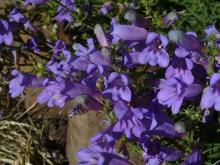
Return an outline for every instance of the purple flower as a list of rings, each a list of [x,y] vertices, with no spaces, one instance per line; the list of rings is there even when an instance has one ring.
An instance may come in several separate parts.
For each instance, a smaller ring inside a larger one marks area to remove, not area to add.
[[[64,22],[62,21],[72,22],[73,20],[73,18],[67,9],[61,6],[60,5],[57,11],[58,14],[57,14],[55,18],[57,22]]]
[[[194,149],[193,150],[188,157],[187,160],[180,164],[183,165],[202,165],[203,164],[201,150],[197,147]]]
[[[76,99],[86,107],[84,108],[90,108],[94,110],[99,110],[101,106],[101,105],[98,100],[99,96],[98,97],[98,93],[94,92],[94,90],[84,85],[78,83],[63,79],[62,77],[57,77],[56,80],[49,80],[45,83],[43,92],[39,95],[37,99],[40,104],[46,103],[50,107],[57,106],[62,108],[65,104],[68,101],[72,99]]]
[[[108,70],[105,70],[105,71],[101,69],[97,68],[93,70],[92,69],[88,76],[83,77],[81,81],[82,83],[83,84],[92,89],[93,89],[98,92],[102,92],[103,90],[107,88],[107,80],[106,76],[108,75]]]
[[[105,161],[105,158],[103,154],[102,156],[102,152],[104,152],[102,147],[101,147],[97,145],[90,145],[88,148],[82,149],[77,152],[76,156],[78,157],[79,161],[78,165],[89,164],[87,165],[92,164],[96,165],[100,164],[98,165],[103,165]],[[110,151],[109,156],[111,153]],[[108,153],[108,152],[109,151],[105,152]]]
[[[210,63],[207,56],[206,56],[201,52],[191,52],[191,53],[190,57],[193,62],[204,67],[207,71],[208,70]]]
[[[96,89],[90,88],[90,87],[83,84],[70,81],[67,81],[66,79],[65,83],[65,87],[63,91],[61,92],[63,93],[69,97],[69,98],[74,99],[78,96],[83,95],[87,95],[93,98],[93,99],[97,99],[100,103],[101,96],[100,93],[95,90]],[[86,99],[87,99],[86,97],[85,100]],[[86,104],[86,100],[85,101]],[[90,100],[87,100],[89,101],[90,101]],[[89,103],[91,102],[87,102]],[[88,98],[89,99],[91,98]]]
[[[4,43],[4,44],[8,45],[12,45],[13,41],[13,35],[10,28],[12,28],[9,26],[11,26],[10,22],[9,22],[5,20],[0,19],[0,44]]]
[[[190,59],[195,63],[199,65],[201,65],[207,70],[208,70],[209,64],[208,58],[202,53],[203,43],[199,40],[194,32],[190,32],[184,33],[181,31],[177,30],[173,30],[169,32],[168,36],[171,41],[175,43],[178,47],[175,51],[176,56],[182,58],[186,58]]]
[[[115,103],[114,104],[113,110],[118,120],[117,125],[117,131],[114,132],[123,133],[125,133],[128,136],[129,134],[129,138],[134,137],[139,137],[144,134],[151,135],[156,135],[168,137],[180,137],[180,135],[176,130],[173,121],[159,109],[159,104],[156,102],[148,103],[151,105],[146,108],[135,108],[129,107],[126,103],[122,101],[119,101]],[[124,132],[127,132],[128,130],[128,135]]]
[[[114,151],[115,140],[118,139],[122,138],[120,137],[122,136],[117,136],[117,135],[113,133],[112,128],[112,126],[110,126],[110,127],[94,136],[91,138],[90,139],[90,143],[93,144],[99,145],[103,147],[101,148],[105,148],[109,150],[110,151]]]
[[[82,57],[79,57],[73,61],[71,65],[75,68],[74,69],[78,70],[79,71],[83,71],[87,72],[88,67],[91,62],[90,62],[89,58],[85,56],[80,56]]]
[[[143,15],[137,13],[134,9],[131,9],[127,11],[124,16],[125,19],[132,23],[132,25],[139,27],[144,28],[148,27],[149,23],[150,22],[146,19],[145,18]]]
[[[114,151],[105,149],[104,150],[101,146],[97,145],[90,145],[88,148],[82,149],[77,152],[77,154],[76,154],[80,161],[79,162],[77,165],[132,165],[131,163],[114,153]]]
[[[25,5],[27,5],[31,4],[35,6],[36,5],[43,4],[48,2],[48,0],[25,0]]]
[[[179,47],[186,49],[188,51],[201,51],[203,47],[203,43],[197,38],[195,33],[193,32],[189,32],[185,33],[179,30],[171,30],[168,34],[168,36],[169,40],[173,42]]]
[[[10,12],[9,16],[10,20],[16,22],[16,23],[20,23],[24,25],[22,26],[24,26],[26,30],[29,30],[33,32],[36,32],[35,28],[33,26],[30,21],[29,21],[27,17],[26,17],[16,9],[14,9]]]
[[[75,0],[60,0],[60,2],[71,10],[75,12],[77,9],[75,5]]]
[[[143,144],[144,151],[143,153],[143,157],[145,161],[146,165],[162,165],[165,160],[168,161],[174,161],[180,159],[182,157],[182,153],[180,151],[172,149],[166,148],[162,146],[161,145],[159,141],[155,141],[151,142],[152,141],[148,141]]]
[[[178,20],[179,18],[176,12],[172,11],[168,13],[163,17],[162,22],[163,20],[163,24],[165,27],[169,27],[170,26]]]
[[[45,87],[44,88],[43,92],[39,95],[37,99],[38,103],[42,104],[47,103],[48,106],[50,107],[57,106],[63,108],[68,98],[65,94],[62,94],[62,90],[63,91],[65,87],[65,83],[64,82],[54,81],[49,81]]]
[[[105,2],[107,3],[103,4],[100,10],[100,12],[104,15],[108,14],[113,8],[112,3],[110,2]]]
[[[108,79],[108,83],[107,88],[104,92],[103,90],[103,94],[111,94],[111,96],[112,100],[116,101],[123,100],[129,102],[131,101],[131,92],[128,86],[128,79],[126,75],[117,73],[116,72],[112,72],[109,76]]]
[[[39,51],[40,51],[38,46],[39,42],[37,38],[36,37],[32,37],[32,38],[27,40],[27,42],[24,47],[26,49],[32,49],[35,53],[39,53]]]
[[[74,44],[73,49],[75,50],[75,54],[79,57],[71,64],[76,70],[84,71],[88,71],[86,72],[89,73],[96,68],[100,69],[98,70],[103,70],[103,67],[110,67],[111,65],[111,59],[109,55],[107,54],[105,54],[95,49],[94,40],[91,38],[87,40],[88,46],[88,48],[87,48],[80,44]]]
[[[134,109],[129,109],[129,110],[122,119],[119,120],[113,127],[113,132],[115,132],[125,134],[125,135],[127,138],[138,137],[140,138],[145,131],[146,133],[146,126],[142,123],[142,119],[144,118],[143,112],[144,114],[144,109],[136,108],[132,108]]]
[[[214,105],[214,109],[217,111],[220,111],[220,74],[218,73],[214,73],[211,78],[210,82],[210,86],[205,88],[203,92],[202,98],[201,101],[201,108],[203,109],[208,108],[212,108]]]
[[[71,15],[70,11],[68,11],[71,10],[72,12],[76,12],[77,9],[74,3],[74,0],[61,0],[61,3],[68,8],[70,9],[69,10],[65,8],[66,7],[64,7],[60,5],[57,10],[57,14],[55,18],[57,22],[61,22],[65,21],[69,22],[73,22],[73,17]]]
[[[88,40],[87,38],[87,42],[88,48],[87,48],[82,45],[78,43],[77,43],[73,45],[73,49],[75,50],[75,54],[78,56],[89,56],[87,55],[91,54],[96,51],[94,43],[94,39],[93,38],[89,38]]]
[[[75,70],[71,64],[70,66],[71,61],[72,63],[74,59],[71,53],[67,50],[66,51],[66,46],[64,41],[62,40],[57,40],[55,46],[53,48],[53,54],[52,58],[47,64],[47,66],[48,70],[49,70],[55,74],[60,76],[62,77],[66,77],[74,78],[75,74]],[[70,76],[71,74],[71,77]]]
[[[14,70],[13,69],[12,74],[15,78],[10,81],[9,88],[9,92],[11,95],[11,97],[16,97],[22,94],[23,92],[25,87],[39,87],[43,85],[44,81],[44,79],[37,78],[36,76],[29,74],[25,74],[21,73],[16,70]]]
[[[130,111],[130,109],[126,104],[125,102],[120,100],[120,101],[115,102],[113,108],[114,113],[116,116],[118,120],[124,119],[122,118],[128,113],[126,112]]]
[[[60,54],[58,53],[60,53],[64,50],[66,49],[66,45],[64,41],[62,40],[57,40],[53,49],[53,55],[56,56]]]
[[[189,63],[189,59],[190,60],[195,63],[202,66],[206,69],[208,69],[209,65],[208,57],[207,57],[200,51],[189,51],[183,48],[179,47],[180,48],[176,48],[175,53],[176,56],[180,58],[184,58],[185,59],[187,63]]]
[[[119,40],[126,41],[137,41],[146,40],[147,34],[147,30],[146,30],[143,28],[141,28],[129,25],[121,25],[116,23],[112,23],[110,34],[111,35],[113,44],[116,44]]]
[[[64,41],[62,40],[57,40],[54,47],[53,48],[53,55],[51,59],[47,64],[46,67],[47,65],[48,70],[52,72],[56,75],[58,75],[62,77],[67,77],[67,75],[70,79],[74,77],[76,73],[75,74],[75,70],[71,64],[70,66],[71,61],[72,63],[74,59],[70,52],[66,50],[66,46]],[[71,78],[70,76],[71,74]]]
[[[190,98],[195,96],[202,92],[202,86],[198,84],[194,84],[188,85],[181,80],[175,77],[176,78],[171,78],[166,80],[162,79],[159,86],[160,90],[157,96],[159,103],[163,105],[166,105],[171,108],[173,114],[177,114],[178,113],[183,102],[183,99],[186,98]]]
[[[219,34],[219,32],[216,28],[215,25],[209,25],[211,26],[207,26],[204,31],[205,31],[205,32],[207,36],[214,35],[215,36]]]
[[[71,75],[70,79],[71,78],[73,78],[76,73],[75,74],[75,70],[71,64],[74,60],[74,59],[70,52],[66,50],[63,49],[61,54],[60,52],[60,54],[53,57],[51,61],[48,62],[47,66],[48,70],[49,70],[54,73],[54,74],[59,76],[66,77]]]
[[[9,85],[9,92],[11,95],[11,97],[16,97],[22,94],[24,90],[25,86],[25,80],[23,80],[27,77],[25,77],[17,71],[15,70],[13,70],[12,73],[12,75],[16,77],[16,78],[11,81]]]
[[[106,35],[103,30],[101,26],[98,24],[95,26],[94,32],[98,41],[99,41],[99,44],[103,47],[109,47],[109,44],[107,40]]]
[[[146,47],[141,53],[139,56],[139,63],[142,64],[148,64],[148,63],[152,66],[158,65],[162,67],[167,67],[169,63],[169,56],[167,52],[166,51],[166,47],[168,43],[168,39],[164,36],[160,34],[152,32],[148,33],[146,41]]]
[[[124,65],[129,68],[131,68],[138,64],[139,64],[139,56],[141,52],[133,52],[127,53],[127,52],[123,50],[121,51],[122,55],[122,59],[121,60]]]
[[[153,124],[154,122],[152,129],[148,130],[146,134],[149,135],[154,135],[167,137],[176,138],[180,138],[182,134],[178,132],[178,131],[176,128],[174,123],[162,110],[158,109],[158,103],[157,103],[150,103],[154,105],[152,106],[148,107],[148,111],[143,115],[149,120],[143,121],[144,125],[146,125],[147,121],[152,120]],[[155,106],[154,104],[155,104],[157,105]]]
[[[115,153],[115,148],[114,150],[116,140],[119,140],[121,137],[121,135],[113,132],[112,130],[113,128],[114,127],[110,126],[108,128],[94,136],[90,139],[90,143],[93,145],[98,145],[102,151],[108,151],[110,153]]]
[[[180,137],[180,135],[175,129],[174,123],[164,114],[159,110],[157,109],[152,109],[152,110],[144,108],[134,108],[126,106],[127,105],[122,103],[124,102],[117,102],[114,107],[113,110],[116,115],[118,119],[118,120],[113,127],[113,132],[123,134],[128,138],[140,138],[144,135],[158,135],[168,137]],[[154,107],[150,107],[148,108],[152,108]]]
[[[194,79],[193,75],[191,71],[193,67],[193,61],[192,63],[191,59],[185,57],[187,56],[189,52],[185,51],[184,49],[178,48],[175,51],[176,56],[173,59],[171,64],[166,70],[166,71],[165,75],[167,79],[174,77],[176,77],[180,79],[187,84],[192,84],[194,80]]]
[[[128,46],[131,50],[132,51],[127,51],[125,48],[121,47],[118,49],[118,51],[121,55],[121,61],[127,68],[131,68],[136,66],[136,65],[140,64],[139,60],[142,52],[146,47],[146,45],[145,41],[140,41],[142,42],[133,42],[129,44],[128,42]]]

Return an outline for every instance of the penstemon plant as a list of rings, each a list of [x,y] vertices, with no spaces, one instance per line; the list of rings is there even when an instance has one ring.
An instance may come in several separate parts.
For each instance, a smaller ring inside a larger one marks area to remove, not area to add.
[[[124,1],[92,2],[88,1],[60,0],[26,0],[22,4],[18,2],[22,9],[14,8],[7,12],[9,17],[0,19],[0,47],[11,56],[5,58],[4,65],[10,65],[13,77],[9,84],[9,92],[12,97],[17,97],[21,95],[26,87],[43,88],[36,101],[40,104],[46,104],[50,107],[56,107],[64,108],[67,102],[74,100],[77,104],[73,106],[69,116],[72,116],[90,111],[98,111],[106,116],[106,129],[90,139],[90,145],[78,151],[75,156],[79,159],[78,165],[131,165],[133,161],[125,150],[136,153],[143,158],[143,164],[158,165],[165,163],[187,165],[209,164],[217,162],[220,156],[219,126],[220,96],[220,75],[219,71],[220,65],[219,49],[220,34],[214,24],[199,30],[199,38],[195,32],[181,30],[186,28],[181,28],[187,21],[180,21],[187,13],[173,11],[163,14],[153,10],[151,6],[160,6],[159,2],[150,1],[146,2]],[[22,71],[24,66],[29,64],[33,66],[33,73]],[[212,128],[214,132],[206,132]],[[202,20],[205,27],[207,22]],[[185,5],[182,1],[181,8]],[[50,27],[51,31],[45,30]]]

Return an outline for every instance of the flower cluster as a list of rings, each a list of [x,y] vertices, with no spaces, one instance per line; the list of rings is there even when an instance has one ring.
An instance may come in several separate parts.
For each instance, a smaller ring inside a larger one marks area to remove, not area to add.
[[[220,73],[214,73],[212,63],[206,54],[205,48],[210,46],[201,41],[194,32],[185,32],[178,30],[171,30],[166,34],[158,32],[149,31],[136,20],[132,24],[121,24],[114,18],[113,18],[108,32],[103,30],[101,26],[97,25],[94,32],[97,38],[87,38],[87,46],[80,43],[73,44],[72,48],[62,40],[57,40],[53,47],[53,53],[50,60],[45,67],[50,76],[42,77],[27,73],[22,73],[14,69],[12,74],[15,78],[11,81],[9,86],[11,96],[14,97],[21,95],[25,87],[43,88],[37,99],[38,103],[42,104],[46,103],[50,107],[57,106],[63,108],[67,102],[73,99],[85,109],[104,112],[111,120],[108,128],[91,139],[91,143],[89,147],[81,150],[76,154],[79,159],[79,164],[110,165],[116,164],[119,165],[131,165],[127,157],[116,150],[116,142],[122,140],[134,143],[142,153],[145,164],[155,165],[159,165],[166,161],[171,161],[182,160],[184,153],[177,147],[169,147],[163,144],[159,139],[163,137],[177,139],[184,138],[185,134],[177,129],[175,123],[168,115],[170,110],[174,116],[181,112],[181,107],[185,107],[190,103],[200,104],[201,109],[208,109],[220,111]],[[10,21],[17,23],[24,25],[25,29],[33,31],[35,30],[28,19],[16,10],[13,10],[10,14],[10,20],[11,21],[0,20],[0,43],[4,43],[8,45],[12,44],[13,38],[12,33],[10,29]],[[77,12],[76,7],[73,0],[61,0],[57,12],[55,19],[59,22],[65,21],[72,22],[73,18],[70,12]],[[197,146],[182,164],[202,164],[200,149]],[[163,20],[167,28],[178,20],[177,13],[169,13]],[[35,52],[41,51],[36,38],[34,37],[26,43],[26,49],[31,49]],[[219,34],[213,25],[205,29],[207,36],[215,36]],[[145,90],[138,91],[138,82],[141,75],[149,78],[144,82]],[[101,9],[102,14],[107,14],[112,8],[111,4],[104,4]],[[29,0],[25,3],[37,5],[48,1],[32,1]],[[204,76],[197,72],[199,70],[204,70]],[[160,72],[160,76],[155,79],[154,75]],[[106,110],[107,103],[110,103],[110,109]],[[210,80],[210,85],[206,87],[207,80]],[[219,48],[217,37],[215,46]],[[217,55],[214,61],[218,61]],[[126,19],[131,15],[127,14]]]

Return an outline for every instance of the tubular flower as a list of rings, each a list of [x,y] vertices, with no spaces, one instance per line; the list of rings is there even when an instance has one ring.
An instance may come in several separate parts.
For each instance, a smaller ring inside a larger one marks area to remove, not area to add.
[[[205,88],[203,92],[202,98],[201,101],[201,108],[203,109],[208,108],[212,108],[213,106],[216,111],[220,111],[220,74],[218,73],[214,73],[211,78],[210,82],[210,86]]]
[[[103,70],[103,67],[110,67],[111,65],[111,59],[109,55],[107,54],[105,54],[95,49],[94,40],[95,39],[91,38],[87,40],[88,48],[87,48],[80,44],[74,44],[73,49],[75,50],[75,54],[78,56],[71,64],[76,70],[85,71],[88,73],[94,69],[97,68],[99,68],[99,70]]]
[[[65,21],[69,22],[73,22],[74,19],[73,18],[71,15],[70,11],[68,11],[71,10],[72,12],[76,12],[77,9],[74,3],[74,0],[61,0],[60,3],[61,3],[65,6],[68,8],[62,7],[64,6],[60,5],[57,10],[57,14],[55,18],[57,22],[61,22]],[[66,9],[69,8],[69,9],[70,10]]]
[[[201,50],[204,46],[202,42],[197,38],[195,33],[193,32],[189,32],[185,33],[179,30],[171,30],[168,34],[168,36],[169,40],[173,42],[179,47],[186,49],[188,51],[201,51]]]
[[[117,112],[116,113],[118,118],[119,117],[120,117],[118,122],[113,126],[113,132],[124,134],[128,138],[141,138],[144,134],[151,135],[157,135],[169,137],[179,137],[178,133],[175,129],[174,124],[166,121],[166,116],[160,114],[160,115],[152,111],[145,108],[127,108],[126,113],[124,109],[126,109],[125,106],[117,106],[117,109],[114,109],[114,113],[115,111],[121,111],[121,113]]]
[[[171,78],[166,80],[162,79],[159,86],[160,90],[159,93],[157,95],[158,100],[160,104],[165,105],[172,108],[171,109],[173,114],[177,114],[178,113],[183,102],[183,99],[186,98],[190,98],[195,96],[202,92],[202,86],[198,84],[194,84],[188,85],[181,80],[177,78]]]
[[[22,24],[26,30],[29,30],[33,32],[36,32],[36,30],[28,19],[29,18],[25,17],[22,13],[21,14],[18,10],[14,9],[10,12],[9,16],[10,20],[15,22],[18,23]]]
[[[175,11],[172,11],[168,13],[162,18],[163,24],[165,27],[168,27],[175,23],[179,18],[179,17]]]
[[[106,2],[108,3],[103,4],[100,10],[100,12],[104,15],[108,14],[113,8],[112,3],[110,2]]]
[[[146,165],[162,165],[165,160],[168,161],[174,161],[180,159],[182,157],[182,153],[181,152],[177,150],[171,149],[161,146],[160,142],[158,141],[152,141],[154,142],[148,141],[143,144],[144,151],[143,153],[143,157],[145,161]]]
[[[192,84],[194,80],[194,79],[193,75],[191,71],[193,67],[193,63],[190,59],[185,56],[187,56],[189,52],[188,52],[183,49],[179,48],[175,50],[175,52],[176,56],[173,59],[171,65],[167,68],[166,73],[165,75],[167,79],[169,78],[176,77],[180,79],[187,84]]]
[[[201,150],[197,147],[193,149],[193,150],[189,155],[187,159],[187,160],[180,164],[183,165],[202,165],[203,163],[202,159]]]
[[[149,32],[146,41],[146,48],[140,53],[139,58],[139,63],[142,64],[149,64],[152,66],[158,65],[162,67],[167,67],[169,64],[169,56],[167,52],[166,51],[166,47],[168,43],[168,39],[164,36],[160,34],[152,32]]]
[[[88,148],[82,149],[77,152],[77,154],[76,154],[80,161],[79,162],[77,165],[117,165],[133,165],[125,159],[124,159],[116,154],[112,151],[107,150],[102,148],[101,146],[97,145],[90,145]]]
[[[24,4],[27,5],[31,4],[31,5],[35,6],[36,5],[43,4],[48,2],[48,0],[25,0]]]
[[[38,43],[39,44],[38,38],[34,37],[32,37],[32,38],[27,40],[27,42],[24,47],[26,49],[30,49],[34,51],[35,53],[39,53],[40,49],[39,51]]]
[[[208,36],[212,35],[216,36],[220,33],[219,32],[216,28],[215,25],[209,25],[211,26],[207,26],[204,31],[205,31],[206,35]]]
[[[111,99],[115,101],[123,100],[128,102],[130,101],[132,96],[131,95],[131,91],[128,86],[128,79],[126,75],[117,73],[116,72],[112,72],[109,76],[107,82],[108,82],[107,89],[106,88],[103,92],[103,94],[109,95],[107,94],[111,94]]]
[[[16,97],[22,94],[24,90],[25,87],[39,87],[43,86],[44,83],[46,83],[46,79],[41,78],[37,78],[35,75],[29,74],[25,74],[20,72],[16,70],[14,70],[13,69],[12,74],[15,78],[10,81],[9,88],[9,93],[10,93],[12,97]]]
[[[0,44],[4,44],[3,43],[7,45],[12,45],[13,41],[13,35],[11,30],[11,26],[10,22],[6,21],[7,20],[0,19]]]
[[[143,28],[141,28],[129,25],[121,25],[114,22],[113,21],[112,26],[110,32],[110,36],[111,34],[113,44],[116,44],[119,40],[126,41],[137,41],[146,40],[147,35],[148,33],[146,32],[148,31]]]

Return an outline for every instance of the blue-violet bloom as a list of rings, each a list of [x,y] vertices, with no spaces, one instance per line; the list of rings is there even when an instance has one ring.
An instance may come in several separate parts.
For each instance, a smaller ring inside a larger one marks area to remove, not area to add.
[[[205,88],[203,92],[203,95],[201,101],[201,108],[203,109],[208,108],[212,108],[213,106],[216,111],[220,111],[220,74],[218,73],[214,73],[211,78],[210,82],[210,86]]]
[[[4,44],[8,45],[12,45],[13,39],[13,35],[11,29],[10,25],[11,26],[10,22],[6,21],[7,20],[0,19],[0,44],[4,43]]]
[[[158,65],[165,68],[166,67],[169,65],[169,56],[166,50],[167,45],[168,43],[168,39],[164,36],[160,34],[153,32],[149,32],[147,36],[146,43],[146,47],[141,53],[139,56],[139,63],[142,64],[149,64],[152,66]]]
[[[171,107],[171,110],[173,114],[177,114],[178,113],[183,102],[183,99],[186,98],[190,98],[195,96],[202,92],[202,86],[198,84],[194,84],[188,85],[178,78],[174,77],[176,78],[170,78],[166,80],[162,79],[159,86],[160,90],[158,94],[157,93],[158,102],[163,105],[168,105],[166,106]]]

